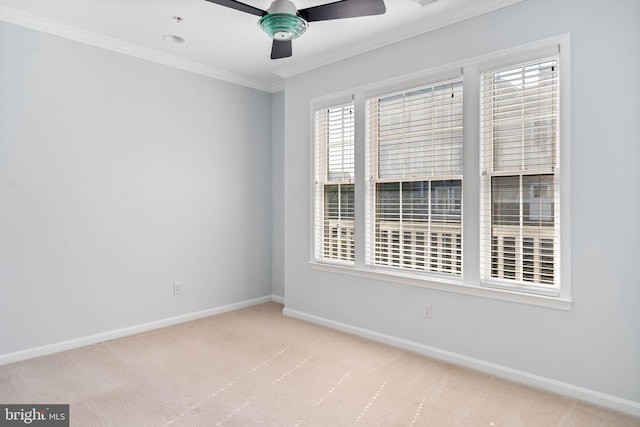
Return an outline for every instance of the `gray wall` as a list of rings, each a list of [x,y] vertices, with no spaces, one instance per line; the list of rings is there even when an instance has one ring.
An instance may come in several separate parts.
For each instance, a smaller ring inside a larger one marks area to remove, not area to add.
[[[271,296],[271,94],[226,83],[0,22],[0,355],[265,296]],[[184,294],[173,297],[172,282],[181,281]]]
[[[284,91],[273,93],[272,100],[272,157],[273,161],[272,166],[272,202],[273,206],[272,241],[272,292],[274,296],[284,298],[284,126],[285,122],[284,115]]]
[[[640,200],[638,186],[640,179],[639,79],[640,61],[640,3],[636,0],[617,0],[613,2],[573,0],[528,0],[458,24],[287,79],[285,98],[285,288],[287,309],[424,345],[640,403],[640,282],[638,278]],[[572,33],[572,117],[572,189],[571,200],[573,307],[570,312],[389,283],[311,269],[309,265],[311,221],[310,100],[316,97],[524,44],[564,33]],[[424,302],[431,302],[435,318],[426,321],[421,315]]]

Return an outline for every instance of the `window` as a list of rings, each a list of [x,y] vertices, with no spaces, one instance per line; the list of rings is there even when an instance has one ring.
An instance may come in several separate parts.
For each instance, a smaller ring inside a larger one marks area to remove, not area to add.
[[[314,256],[312,268],[378,280],[566,310],[571,308],[570,160],[570,59],[568,34],[375,84],[369,85],[313,100],[315,185]]]
[[[461,219],[463,118],[462,113],[463,102],[462,79],[458,79],[369,98],[366,103],[367,115],[367,173],[369,180],[367,195],[367,263],[372,266],[386,266],[395,268],[460,276],[462,271],[462,223]]]
[[[352,264],[354,259],[354,103],[345,104],[317,110],[315,114],[315,143],[316,151],[315,162],[316,210],[315,215],[316,221],[315,239],[316,243],[315,256],[317,260],[345,262]]]
[[[488,285],[516,287],[544,292],[557,290],[559,283],[559,175],[558,168],[559,134],[559,73],[557,56],[486,71],[482,75],[482,131],[481,135],[482,155],[482,204],[481,219],[483,226],[481,265],[483,282]]]

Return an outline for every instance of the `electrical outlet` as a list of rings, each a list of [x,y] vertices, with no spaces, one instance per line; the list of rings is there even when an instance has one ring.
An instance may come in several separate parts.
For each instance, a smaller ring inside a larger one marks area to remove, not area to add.
[[[425,304],[423,314],[425,318],[432,318],[432,308],[431,304]]]
[[[182,287],[180,282],[174,282],[173,287],[173,294],[176,295],[180,295],[182,290]]]

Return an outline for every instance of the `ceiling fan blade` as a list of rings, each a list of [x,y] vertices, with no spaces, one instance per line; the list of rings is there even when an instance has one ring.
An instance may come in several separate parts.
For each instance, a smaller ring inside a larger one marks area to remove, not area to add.
[[[292,41],[290,40],[283,41],[274,39],[273,41],[271,55],[271,59],[277,59],[284,58],[292,56]]]
[[[249,5],[242,3],[238,1],[230,0],[205,0],[212,3],[227,7],[243,12],[249,13],[260,17],[267,14],[267,12]]]
[[[308,22],[329,20],[356,17],[384,14],[387,10],[383,0],[342,0],[326,4],[299,10],[300,16]]]

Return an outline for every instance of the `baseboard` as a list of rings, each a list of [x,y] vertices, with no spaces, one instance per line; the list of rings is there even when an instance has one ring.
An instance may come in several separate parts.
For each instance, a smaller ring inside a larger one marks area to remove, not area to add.
[[[562,382],[499,365],[463,355],[395,337],[331,320],[284,307],[283,311],[284,315],[327,327],[413,352],[492,375],[529,386],[580,400],[603,407],[635,416],[640,416],[640,402],[632,401]]]
[[[0,355],[0,366],[25,360],[82,347],[153,330],[178,324],[236,310],[272,301],[273,297],[271,295],[204,310],[146,323],[111,331],[38,347],[33,348],[11,353]]]
[[[272,295],[271,298],[272,301],[277,303],[282,304],[284,305],[285,301],[284,297],[276,295]]]

